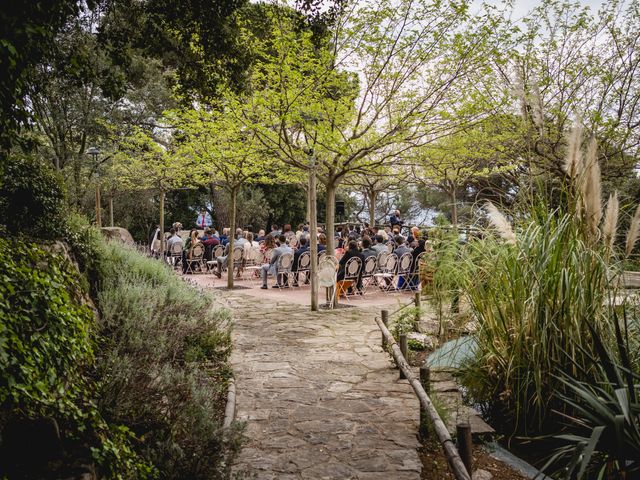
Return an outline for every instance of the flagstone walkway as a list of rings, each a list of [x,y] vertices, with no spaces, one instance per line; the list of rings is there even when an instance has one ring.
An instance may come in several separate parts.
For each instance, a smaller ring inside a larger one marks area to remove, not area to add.
[[[249,478],[268,479],[420,479],[421,464],[417,452],[418,402],[407,382],[398,380],[397,370],[392,369],[389,357],[380,347],[380,333],[373,319],[377,310],[354,308],[310,313],[307,307],[271,299],[260,299],[237,292],[224,292],[224,296],[234,311],[234,352],[231,359],[237,387],[237,420],[246,422],[247,441],[234,468],[234,472],[245,472]]]

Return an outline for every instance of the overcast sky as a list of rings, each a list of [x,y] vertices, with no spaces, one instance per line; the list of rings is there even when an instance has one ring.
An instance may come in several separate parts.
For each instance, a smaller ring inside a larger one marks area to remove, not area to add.
[[[514,12],[513,19],[519,19],[540,3],[540,0],[514,0]],[[581,4],[590,6],[593,13],[596,13],[598,9],[602,4],[604,0],[581,0],[580,2]],[[501,3],[497,0],[488,0],[488,3]]]

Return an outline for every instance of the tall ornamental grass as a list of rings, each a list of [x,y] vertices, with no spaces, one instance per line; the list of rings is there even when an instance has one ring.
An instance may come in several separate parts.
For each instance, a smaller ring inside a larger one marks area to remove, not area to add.
[[[473,397],[488,404],[492,413],[514,432],[542,431],[552,409],[558,407],[552,394],[563,386],[554,378],[560,371],[587,378],[596,372],[588,357],[589,352],[593,352],[592,339],[586,321],[591,322],[597,332],[607,340],[611,338],[610,310],[608,299],[613,293],[610,289],[615,269],[607,263],[601,249],[594,248],[584,241],[580,225],[571,214],[555,212],[528,221],[513,244],[500,243],[491,238],[470,243],[465,258],[468,275],[466,294],[480,327],[477,334],[478,346],[475,359],[467,365],[463,373],[464,381]]]
[[[615,191],[604,204],[595,141],[591,141],[583,153],[580,128],[575,128],[569,139],[565,168],[566,179],[560,208],[551,209],[544,200],[536,200],[513,215],[515,225],[498,209],[489,202],[485,207],[490,225],[483,239],[470,242],[462,256],[460,269],[466,274],[463,287],[478,325],[476,357],[465,366],[462,375],[472,397],[484,405],[507,432],[531,434],[559,431],[558,420],[575,413],[575,406],[565,400],[572,396],[566,378],[612,390],[610,382],[595,358],[599,358],[595,345],[602,345],[616,362],[621,362],[616,334],[618,323],[614,298],[618,293],[622,265],[634,249],[640,230],[640,212],[634,216],[623,248],[617,249],[619,202]],[[637,352],[640,345],[636,330],[626,329],[631,352]],[[637,325],[638,316],[629,319],[629,325]]]

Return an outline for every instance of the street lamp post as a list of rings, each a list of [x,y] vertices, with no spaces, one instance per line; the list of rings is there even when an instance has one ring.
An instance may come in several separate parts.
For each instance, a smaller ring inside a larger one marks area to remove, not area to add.
[[[102,227],[101,216],[101,196],[99,179],[98,177],[98,181],[96,185],[95,199],[96,205],[96,225],[99,229]],[[100,153],[100,149],[96,147],[92,147],[87,150],[87,154],[91,155],[95,164],[97,165],[97,160]]]

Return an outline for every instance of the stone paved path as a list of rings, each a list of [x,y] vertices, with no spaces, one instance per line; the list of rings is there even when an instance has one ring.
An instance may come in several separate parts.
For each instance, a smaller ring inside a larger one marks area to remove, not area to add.
[[[225,294],[235,315],[233,366],[237,388],[237,419],[247,422],[246,434],[248,440],[234,469],[260,479],[420,479],[421,465],[417,452],[418,402],[406,381],[399,381],[387,354],[380,348],[380,333],[373,319],[375,313],[356,308],[312,314],[299,305],[258,299],[235,292]]]

